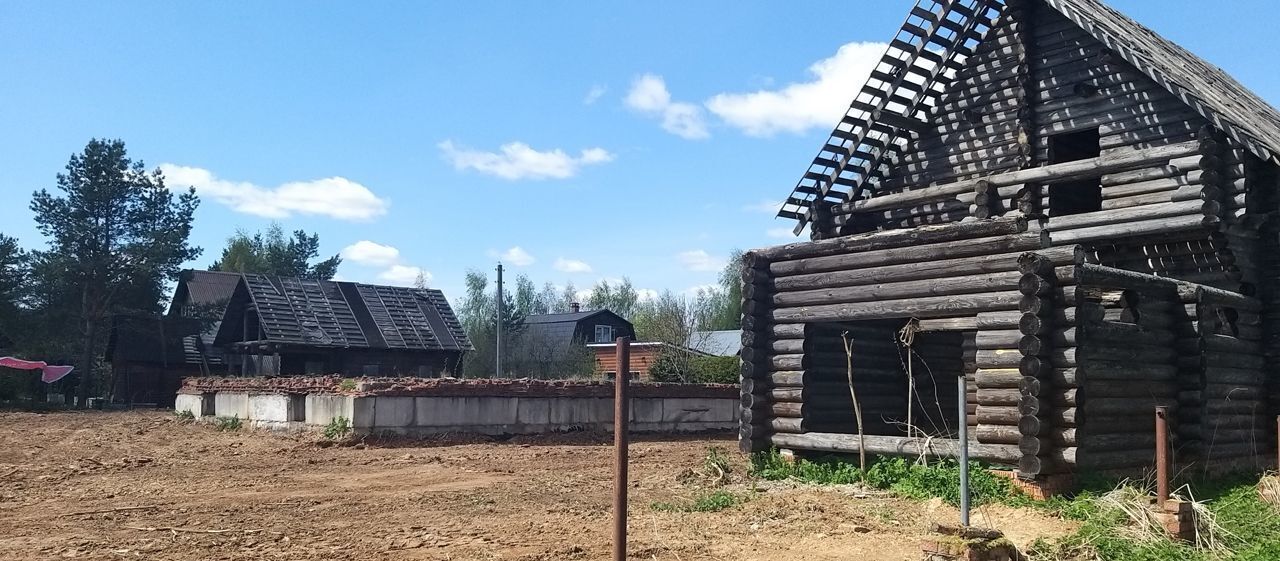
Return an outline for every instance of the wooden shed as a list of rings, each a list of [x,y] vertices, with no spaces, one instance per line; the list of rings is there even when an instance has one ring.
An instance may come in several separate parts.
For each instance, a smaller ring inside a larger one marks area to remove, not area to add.
[[[1138,471],[1153,465],[1155,407],[1169,407],[1175,462],[1210,469],[1259,469],[1271,460],[1280,395],[1277,319],[1280,114],[1224,72],[1096,0],[922,0],[914,7],[882,59],[779,212],[812,240],[748,252],[743,258],[742,449],[857,452],[851,385],[862,405],[868,453],[951,455],[958,429],[960,375],[967,379],[968,432],[974,457],[1015,467],[1025,479],[1084,471]]]

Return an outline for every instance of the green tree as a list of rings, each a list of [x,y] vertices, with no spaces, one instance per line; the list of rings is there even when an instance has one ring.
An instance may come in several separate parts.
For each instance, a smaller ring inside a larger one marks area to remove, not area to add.
[[[496,299],[496,287],[491,288],[488,277],[479,270],[469,270],[465,276],[464,283],[466,292],[459,306],[458,315],[475,349],[466,357],[462,373],[467,377],[490,377],[507,375],[494,372],[496,339],[498,326]],[[517,303],[517,298],[509,286],[504,288],[503,299],[503,314],[504,358],[510,355],[513,339],[523,331],[526,315]],[[517,293],[522,276],[517,276]]]
[[[583,308],[590,310],[609,310],[624,318],[630,318],[635,311],[639,298],[638,292],[634,288],[629,278],[624,277],[621,282],[612,285],[606,280],[602,280],[594,286]]]
[[[12,338],[15,334],[15,329],[20,303],[23,297],[22,290],[25,284],[27,273],[28,256],[20,246],[15,238],[0,234],[0,334]]]
[[[302,230],[296,230],[287,239],[280,224],[273,223],[266,231],[250,235],[242,229],[229,238],[220,258],[210,266],[208,270],[247,273],[257,273],[288,277],[312,278],[326,280],[333,278],[342,260],[339,254],[312,264],[311,261],[319,256],[319,234],[308,234]]]
[[[47,238],[47,250],[31,252],[33,261],[53,290],[46,297],[63,296],[62,300],[52,299],[43,303],[55,307],[71,306],[79,327],[78,396],[83,407],[91,386],[96,383],[95,365],[105,324],[110,314],[126,306],[158,311],[164,283],[175,276],[183,263],[198,256],[201,250],[188,244],[194,212],[200,202],[193,189],[176,194],[167,188],[160,170],[148,172],[142,162],[129,159],[123,141],[92,139],[81,153],[72,155],[64,173],[57,174],[57,195],[43,189],[34,193],[31,205],[39,231]],[[47,276],[61,273],[65,277],[55,282]]]

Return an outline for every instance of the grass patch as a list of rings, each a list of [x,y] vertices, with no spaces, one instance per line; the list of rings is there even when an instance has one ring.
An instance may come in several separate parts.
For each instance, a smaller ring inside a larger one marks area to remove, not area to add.
[[[836,457],[825,457],[812,460],[801,459],[791,462],[784,460],[776,450],[753,454],[751,460],[752,475],[768,480],[792,480],[820,484],[863,484],[908,498],[923,499],[937,497],[952,505],[959,505],[959,463],[953,460],[936,460],[926,465],[910,462],[903,458],[878,457],[870,462],[865,473],[855,464]],[[980,463],[970,462],[969,476],[971,505],[999,502],[1018,505],[1031,501],[1006,478],[993,474]]]
[[[175,410],[175,416],[179,421],[186,422],[191,422],[195,420],[195,417],[192,411],[184,409],[184,410]]]
[[[1055,498],[1035,505],[1052,511],[1063,517],[1083,521],[1082,527],[1074,534],[1052,542],[1040,540],[1028,551],[1029,559],[1095,559],[1105,561],[1151,561],[1173,559],[1192,561],[1256,561],[1280,559],[1280,514],[1257,493],[1258,480],[1251,476],[1236,476],[1218,480],[1193,482],[1190,486],[1203,503],[1200,507],[1208,516],[1200,522],[1203,529],[1207,520],[1213,520],[1215,550],[1173,541],[1156,532],[1142,528],[1141,520],[1135,522],[1132,507],[1125,507],[1126,495],[1130,505],[1149,494],[1149,490],[1122,486],[1105,494],[1095,490],[1082,492],[1071,498]]]
[[[351,425],[348,419],[341,416],[336,416],[326,425],[322,431],[322,435],[325,439],[334,440],[338,440],[346,437],[351,431]]]
[[[745,497],[723,490],[718,490],[700,495],[689,502],[655,502],[650,505],[653,510],[663,512],[718,512],[736,506],[745,501]]]
[[[355,391],[358,387],[355,379],[346,378],[342,380],[339,385],[339,389],[346,391]]]
[[[222,416],[215,419],[214,425],[217,430],[222,431],[238,431],[242,426],[242,421],[238,418],[238,414],[230,417]]]

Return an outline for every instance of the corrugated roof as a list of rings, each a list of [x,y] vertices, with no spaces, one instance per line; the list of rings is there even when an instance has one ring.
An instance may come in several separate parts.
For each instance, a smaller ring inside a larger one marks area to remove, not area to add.
[[[203,305],[223,303],[229,300],[240,278],[240,273],[194,270],[188,270],[181,273],[180,282],[186,287],[188,304]]]
[[[215,341],[219,344],[226,344],[238,339],[236,329],[241,326],[245,306],[250,305],[256,310],[266,341],[318,347],[371,348],[460,351],[470,350],[472,346],[442,292],[438,290],[250,274],[245,274],[236,288]]]
[[[737,330],[722,330],[720,331],[696,331],[690,334],[685,346],[691,349],[717,356],[734,356],[738,354],[741,348],[742,334]]]

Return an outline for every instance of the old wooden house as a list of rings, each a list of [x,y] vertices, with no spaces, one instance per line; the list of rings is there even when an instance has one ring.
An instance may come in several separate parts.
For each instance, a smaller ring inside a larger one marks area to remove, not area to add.
[[[810,232],[811,240],[745,254],[741,445],[749,452],[773,447],[803,451],[952,455],[961,404],[966,408],[973,457],[1015,467],[1025,479],[1088,471],[1138,471],[1153,464],[1155,407],[1168,407],[1176,463],[1211,470],[1264,467],[1273,449],[1280,382],[1277,372],[1277,325],[1280,114],[1224,72],[1097,0],[920,0],[884,55],[778,214]],[[861,404],[865,438],[857,438],[852,392]],[[957,380],[969,381],[962,399]]]
[[[183,377],[226,373],[222,349],[212,344],[228,301],[240,277],[238,273],[192,270],[181,272],[167,315],[121,314],[113,316],[104,359],[112,365],[112,396],[115,401],[132,404],[149,403],[165,406],[172,404]]]
[[[347,376],[411,376],[432,377],[458,372],[463,354],[473,348],[442,292],[438,290],[250,274],[243,274],[234,289],[213,343],[225,349],[225,361],[232,373],[243,375],[337,374]]]

